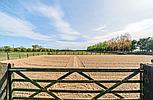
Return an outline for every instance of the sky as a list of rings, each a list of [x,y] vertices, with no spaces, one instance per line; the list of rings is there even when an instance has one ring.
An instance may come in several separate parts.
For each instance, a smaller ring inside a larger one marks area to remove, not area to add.
[[[46,47],[60,49],[86,49],[90,45],[110,39],[118,36],[122,34],[129,33],[132,37],[134,39],[149,37],[153,37],[153,0],[0,0],[0,47],[6,45],[18,47],[21,46],[27,47],[31,47],[31,45],[36,44]]]

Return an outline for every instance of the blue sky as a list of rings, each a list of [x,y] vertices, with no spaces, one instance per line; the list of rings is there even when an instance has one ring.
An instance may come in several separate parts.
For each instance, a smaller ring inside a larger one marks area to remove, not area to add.
[[[153,0],[119,0],[1,0],[0,3],[0,46],[8,45],[12,46],[13,44],[15,47],[20,46],[31,47],[32,44],[38,44],[47,47],[63,49],[67,48],[72,49],[84,49],[88,46],[97,42],[104,41],[122,34],[126,33],[130,33],[133,39],[136,39],[144,37],[153,36],[153,4]]]

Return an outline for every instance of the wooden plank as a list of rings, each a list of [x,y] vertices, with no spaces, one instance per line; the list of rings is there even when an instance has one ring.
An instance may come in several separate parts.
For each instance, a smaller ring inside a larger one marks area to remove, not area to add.
[[[7,86],[5,86],[4,89],[1,90],[0,95],[0,99],[6,91]]]
[[[58,92],[71,93],[98,93],[103,91],[100,90],[48,90],[54,92]],[[142,91],[140,90],[114,90],[112,91],[107,92],[109,93],[139,93]]]
[[[7,100],[7,95],[6,95],[3,100]]]
[[[35,79],[31,79],[34,80],[36,82],[47,82],[45,83],[52,82],[65,83],[93,83],[97,82],[102,83],[117,83],[123,81],[121,80],[45,80]],[[13,79],[12,82],[31,82],[29,80],[25,79]],[[125,82],[122,83],[143,83],[143,81],[139,80],[129,80]]]
[[[50,92],[55,92],[68,93],[99,93],[103,91],[101,90],[64,90],[60,89],[60,90],[53,89],[49,89]],[[109,91],[108,93],[141,93],[141,90],[111,90],[113,91]],[[45,92],[45,90],[36,89],[32,89],[20,88],[14,88],[13,91],[23,91],[30,92],[34,92],[38,91]]]
[[[8,70],[14,72],[23,71],[38,72],[139,72],[137,71],[142,72],[143,72],[143,70],[137,69],[96,69],[98,68],[94,69],[96,68],[91,69],[90,67],[90,69],[86,68],[82,69],[84,68],[12,68]]]
[[[144,82],[143,79],[143,74],[144,73],[140,72],[140,80],[142,81],[140,84],[140,90],[142,90],[142,92],[140,94],[140,98],[143,99],[144,95],[143,90],[144,86],[143,88],[144,83],[143,82]],[[143,70],[144,70],[144,68],[142,64],[140,64],[140,69]]]
[[[10,82],[9,79],[9,71],[8,70],[10,67],[8,67],[10,66],[12,65],[7,66],[7,71],[6,69],[7,74],[6,87],[6,97],[5,95],[6,100],[8,100],[10,95],[9,94],[9,88],[11,83],[8,82]]]
[[[36,97],[38,98],[26,97],[13,97],[13,100],[19,100],[17,99],[22,100],[26,100],[24,99],[31,100],[57,100],[53,98],[40,98]]]
[[[1,90],[7,78],[7,72],[6,72],[0,81],[0,88]]]
[[[38,98],[25,97],[13,97],[13,99],[18,100],[18,99],[22,100],[20,99],[25,100],[25,99],[32,100],[56,100],[52,98],[40,98],[36,97]],[[64,100],[92,100],[89,98],[81,98],[73,99],[75,98],[72,98],[68,99],[61,99]],[[99,100],[120,100],[118,99],[96,99]],[[125,100],[142,100],[140,99],[124,99]],[[122,100],[123,100],[123,99],[122,99]]]

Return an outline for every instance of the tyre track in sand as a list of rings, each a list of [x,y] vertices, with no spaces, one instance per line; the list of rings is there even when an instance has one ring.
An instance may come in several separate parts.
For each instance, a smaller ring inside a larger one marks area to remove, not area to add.
[[[66,84],[58,83],[56,87],[57,88],[62,89],[66,89],[81,90],[93,90],[93,85],[84,83],[83,84],[79,83],[80,84],[76,83],[78,84],[74,83],[68,83]],[[79,57],[75,55],[74,55],[72,56],[71,56],[68,63],[67,64],[66,68],[83,68],[85,67],[83,63],[81,61]],[[88,93],[89,94],[85,93],[87,94],[79,93],[58,93],[58,97],[59,95],[60,97],[65,99],[66,97],[66,99],[69,98],[77,98],[75,99],[80,98],[92,98],[93,95]],[[69,76],[64,79],[66,80],[85,80],[87,79],[77,73],[76,71],[75,73],[74,73]]]
[[[97,85],[93,83],[92,84],[86,83],[82,83],[84,84],[79,84],[75,85],[77,84],[74,85],[70,84],[70,87],[74,87],[71,89],[82,90],[98,90],[102,88]],[[84,69],[86,67],[79,56],[75,55],[70,58],[71,59],[69,63],[71,63],[72,66],[68,66],[66,67],[77,68],[82,68]],[[87,98],[85,99],[89,98],[90,98],[90,99],[96,95],[98,94],[94,93],[87,93],[89,94],[77,93],[79,94],[74,94],[73,97],[71,96],[73,95],[68,95],[70,96],[67,98]],[[73,76],[72,74],[70,80],[88,80],[88,79],[82,76],[77,73],[73,73]],[[116,97],[112,94],[107,94],[101,98],[107,98],[107,99],[111,98],[115,98]],[[83,73],[92,78],[93,75],[91,74],[93,73],[89,73],[83,72]],[[96,75],[94,72],[93,74]]]

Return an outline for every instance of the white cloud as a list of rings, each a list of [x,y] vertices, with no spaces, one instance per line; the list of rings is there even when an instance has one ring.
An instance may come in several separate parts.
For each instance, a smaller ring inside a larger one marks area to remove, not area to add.
[[[146,12],[150,11],[151,8],[152,10],[153,1],[151,0],[129,0],[127,4],[128,4],[129,8],[130,9],[136,11],[141,11]]]
[[[106,27],[106,25],[102,25],[104,26],[100,26],[92,30],[98,32],[101,31],[99,32],[104,32]]]
[[[147,37],[152,37],[153,35],[153,19],[144,19],[146,20],[142,20],[138,22],[131,23],[125,26],[126,27],[122,30],[116,31],[117,32],[108,33],[102,36],[98,36],[92,37],[91,41],[89,40],[90,43],[94,43],[102,41],[107,40],[120,35],[125,33],[129,33],[132,37],[133,39],[137,39]]]
[[[49,40],[49,37],[45,35],[35,32],[34,33],[34,28],[35,28],[30,22],[23,20],[20,19],[9,15],[3,12],[0,12],[0,35],[14,36],[17,37],[24,37],[37,40],[45,40],[45,41]]]
[[[59,45],[55,46],[61,49],[62,47],[62,49],[66,49],[66,48],[75,50],[80,49],[86,49],[87,45],[88,46],[90,45],[86,42],[78,42],[80,41],[76,42],[72,42],[62,41],[57,41],[57,44]]]
[[[57,7],[53,6],[48,6],[41,3],[40,4],[39,2],[38,7],[34,7],[31,9],[29,10],[34,10],[40,13],[44,16],[48,18],[51,22],[52,24],[52,22],[54,23],[54,27],[56,28],[59,33],[60,38],[64,40],[64,39],[67,40],[74,40],[78,38],[78,37],[82,34],[72,28],[70,24],[66,21],[65,21],[63,17],[64,17],[64,13],[60,8],[56,6]]]

